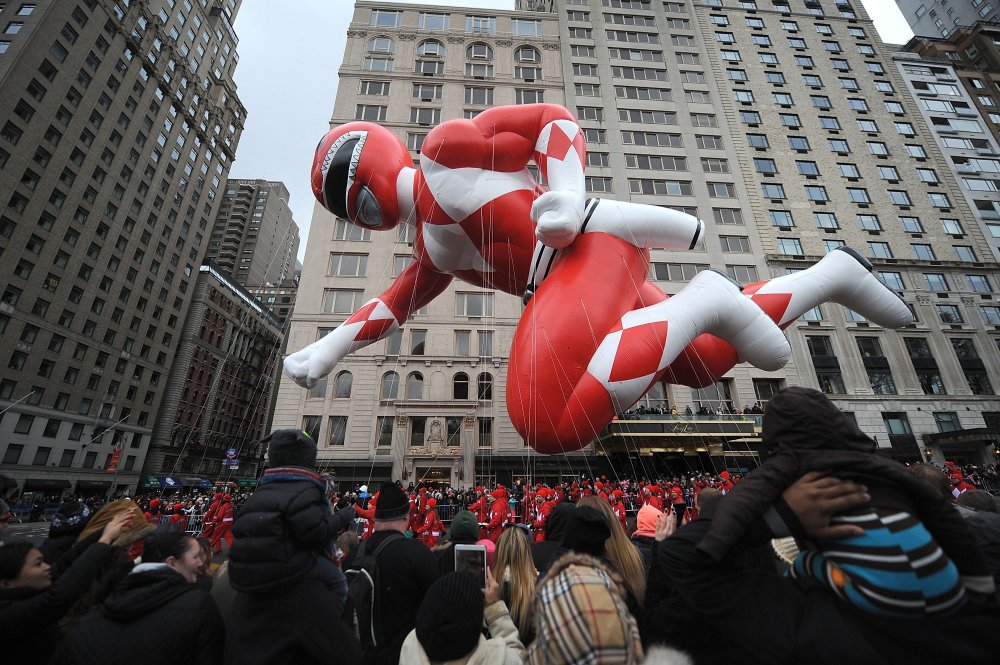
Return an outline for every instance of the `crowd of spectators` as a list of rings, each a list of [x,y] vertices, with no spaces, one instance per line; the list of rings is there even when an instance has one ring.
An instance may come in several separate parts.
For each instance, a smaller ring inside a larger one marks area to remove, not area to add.
[[[336,490],[316,469],[316,443],[294,430],[276,432],[267,439],[269,467],[250,495],[144,496],[102,504],[67,499],[52,518],[48,540],[39,548],[0,537],[0,624],[7,628],[3,653],[13,662],[68,663],[505,663],[857,663],[932,662],[995,663],[1000,649],[1000,518],[995,497],[977,487],[997,475],[996,467],[902,466],[871,454],[869,440],[835,409],[818,416],[797,407],[769,412],[763,437],[776,455],[747,476],[727,471],[651,479],[592,478],[509,487],[438,488],[392,482]],[[843,558],[850,549],[874,559],[895,542],[869,542],[868,518],[906,524],[905,544],[920,535],[920,562],[934,561],[937,573],[909,581],[922,601],[904,619],[857,599],[888,580]],[[479,578],[457,566],[456,550],[480,545],[487,555]],[[226,561],[217,567],[212,553],[225,543]],[[192,522],[207,538],[192,538]],[[825,565],[820,574],[810,566],[819,559]],[[821,409],[833,406],[816,392]]]

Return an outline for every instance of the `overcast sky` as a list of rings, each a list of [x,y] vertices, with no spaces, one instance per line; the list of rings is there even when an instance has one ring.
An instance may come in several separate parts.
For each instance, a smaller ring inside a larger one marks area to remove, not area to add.
[[[244,0],[234,27],[240,40],[238,51],[240,58],[235,75],[239,96],[249,113],[230,176],[234,178],[258,178],[283,181],[290,192],[290,206],[301,235],[299,258],[303,256],[313,209],[313,199],[309,184],[309,170],[315,145],[327,129],[333,106],[340,67],[345,47],[347,30],[353,11],[352,0],[296,0],[285,2],[266,0]],[[913,35],[892,0],[862,0],[884,42],[905,43]],[[513,9],[514,0],[429,0],[425,2],[396,0],[406,4],[425,4],[500,9]]]

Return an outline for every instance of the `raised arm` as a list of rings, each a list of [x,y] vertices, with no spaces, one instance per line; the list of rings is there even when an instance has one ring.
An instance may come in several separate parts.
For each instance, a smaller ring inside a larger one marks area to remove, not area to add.
[[[407,319],[411,314],[427,304],[443,291],[451,283],[452,277],[429,268],[416,260],[402,272],[384,293],[366,303],[346,321],[320,340],[285,359],[284,370],[299,385],[308,388],[314,387],[317,381],[331,372],[338,362],[348,354],[394,333]]]

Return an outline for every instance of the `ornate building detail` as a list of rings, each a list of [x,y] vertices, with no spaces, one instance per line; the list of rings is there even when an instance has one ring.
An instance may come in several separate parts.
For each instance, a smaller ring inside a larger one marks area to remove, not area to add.
[[[464,37],[458,36],[448,36],[447,40],[448,43],[459,44],[464,43],[465,40]]]
[[[408,421],[408,417],[404,415],[397,415],[395,421],[395,426],[401,428],[406,427]]]
[[[349,30],[347,34],[348,38],[362,38],[367,36],[367,31],[359,30]]]
[[[416,37],[415,33],[400,33],[398,36],[401,41],[415,41]]]
[[[512,46],[512,40],[502,39],[501,39],[496,42],[498,47],[508,47]]]

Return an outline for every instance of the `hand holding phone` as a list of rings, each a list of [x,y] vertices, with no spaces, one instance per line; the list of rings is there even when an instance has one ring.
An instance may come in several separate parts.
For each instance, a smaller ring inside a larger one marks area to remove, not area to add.
[[[486,565],[486,550],[485,546],[479,545],[471,545],[457,544],[454,546],[455,562],[455,570],[458,572],[464,572],[474,575],[479,582],[482,589],[486,589],[487,585],[487,581],[488,569]]]

